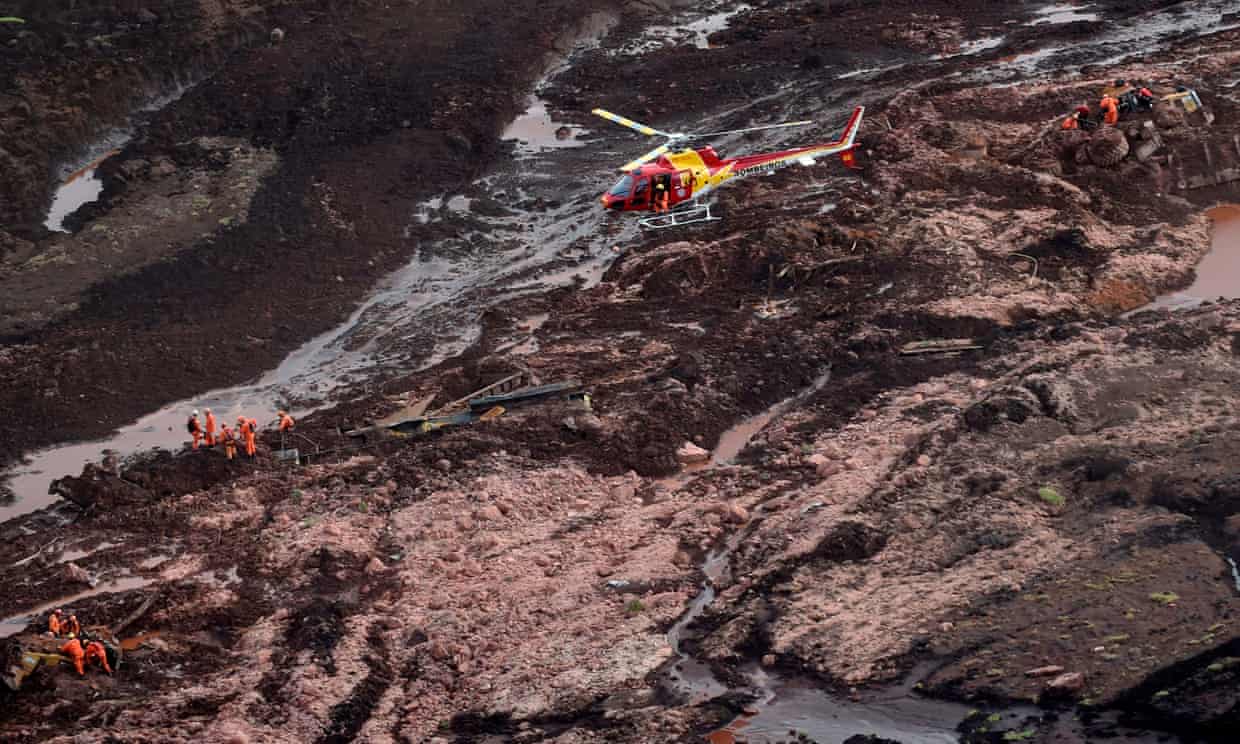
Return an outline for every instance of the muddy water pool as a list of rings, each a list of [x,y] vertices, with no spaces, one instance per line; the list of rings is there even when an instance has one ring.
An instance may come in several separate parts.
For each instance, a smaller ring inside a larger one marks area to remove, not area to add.
[[[1196,279],[1188,288],[1158,298],[1141,310],[1166,308],[1173,309],[1194,307],[1206,301],[1240,297],[1240,205],[1225,205],[1210,210],[1206,213],[1212,219],[1211,248],[1196,268]]]

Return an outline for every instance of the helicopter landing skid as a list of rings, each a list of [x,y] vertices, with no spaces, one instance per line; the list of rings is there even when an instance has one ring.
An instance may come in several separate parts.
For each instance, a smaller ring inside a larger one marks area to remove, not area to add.
[[[664,229],[722,219],[711,214],[711,208],[709,204],[701,205],[693,204],[674,209],[665,213],[659,213],[639,220],[639,226],[648,229]]]

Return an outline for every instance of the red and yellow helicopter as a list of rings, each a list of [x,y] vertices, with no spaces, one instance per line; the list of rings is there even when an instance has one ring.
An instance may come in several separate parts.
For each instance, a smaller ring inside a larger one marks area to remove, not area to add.
[[[710,214],[710,205],[698,200],[724,183],[737,178],[769,172],[791,164],[813,165],[817,158],[839,155],[846,166],[856,168],[854,155],[855,141],[864,113],[864,107],[856,107],[839,140],[776,152],[721,159],[712,146],[671,151],[674,143],[765,130],[810,125],[813,121],[800,121],[717,132],[699,133],[672,133],[661,131],[601,109],[593,109],[594,114],[648,136],[666,137],[665,143],[620,168],[624,175],[601,199],[606,209],[655,213],[639,221],[643,227],[658,229],[717,219]]]

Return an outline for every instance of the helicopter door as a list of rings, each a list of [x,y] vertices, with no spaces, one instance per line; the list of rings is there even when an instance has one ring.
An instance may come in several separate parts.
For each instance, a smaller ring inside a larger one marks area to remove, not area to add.
[[[639,178],[636,182],[633,193],[628,203],[630,209],[645,209],[650,207],[650,178]]]

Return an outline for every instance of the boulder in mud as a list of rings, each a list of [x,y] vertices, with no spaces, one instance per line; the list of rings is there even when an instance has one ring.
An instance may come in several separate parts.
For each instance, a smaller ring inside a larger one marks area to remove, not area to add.
[[[1083,674],[1079,672],[1068,672],[1057,676],[1049,681],[1046,686],[1046,694],[1054,696],[1071,696],[1083,690],[1085,686],[1085,679]]]
[[[676,458],[681,464],[686,465],[703,463],[709,461],[710,457],[710,452],[698,446],[691,442],[686,441],[676,452]]]
[[[1115,127],[1105,127],[1094,133],[1086,147],[1088,151],[1090,161],[1099,166],[1107,167],[1117,164],[1127,156],[1130,149],[1128,141],[1123,132]]]
[[[1160,101],[1156,103],[1153,112],[1155,125],[1162,130],[1174,129],[1185,124],[1185,114],[1175,102]]]
[[[71,562],[64,566],[62,573],[64,580],[68,582],[87,585],[92,587],[95,586],[96,581],[87,571],[76,564]]]

